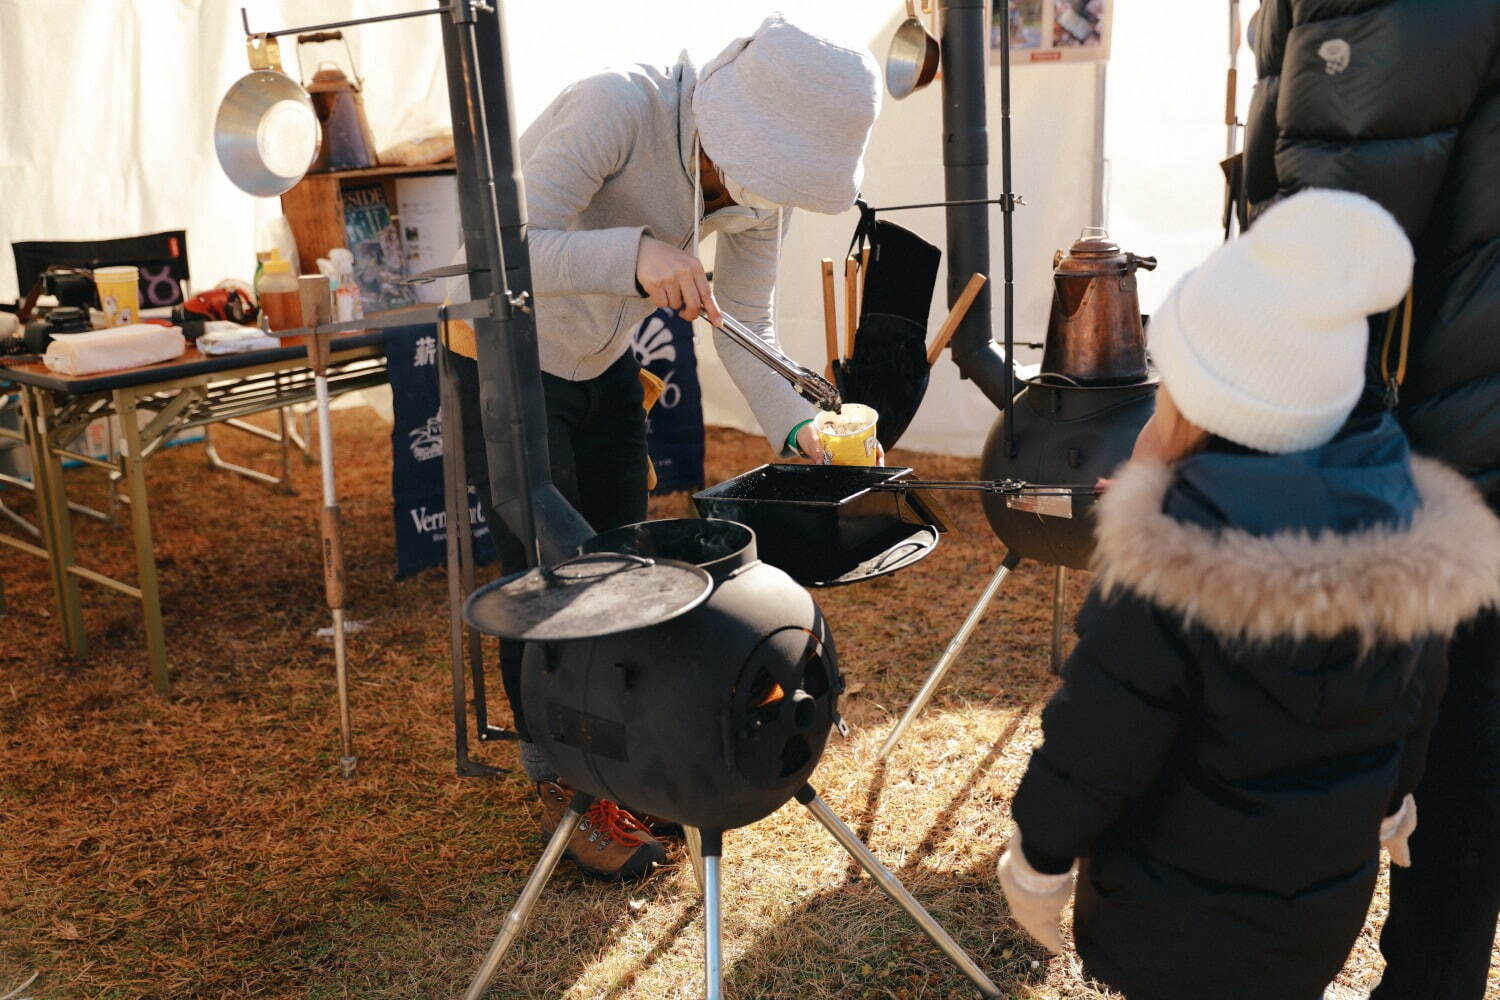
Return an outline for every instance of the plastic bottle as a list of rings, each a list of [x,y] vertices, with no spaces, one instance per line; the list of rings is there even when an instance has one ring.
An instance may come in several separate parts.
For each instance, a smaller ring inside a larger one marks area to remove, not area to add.
[[[277,254],[263,264],[259,293],[260,307],[272,331],[297,328],[303,325],[297,276],[292,271],[291,263]],[[282,346],[290,346],[300,343],[300,337],[282,341]]]
[[[259,251],[255,254],[256,260],[256,265],[251,285],[253,295],[258,302],[260,294],[260,284],[265,263],[278,254],[274,251]]]
[[[352,252],[344,248],[333,248],[329,254],[329,260],[335,272],[337,287],[335,293],[335,319],[339,322],[350,321],[364,317],[359,287],[355,280],[353,271],[354,259]]]

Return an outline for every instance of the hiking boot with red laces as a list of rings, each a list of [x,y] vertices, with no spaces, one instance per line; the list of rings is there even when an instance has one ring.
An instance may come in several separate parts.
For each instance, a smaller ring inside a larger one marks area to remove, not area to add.
[[[644,825],[627,811],[610,801],[598,799],[588,808],[570,839],[566,854],[589,877],[607,881],[617,881],[638,878],[648,873],[652,867],[665,861],[665,850]],[[543,833],[549,838],[567,811],[573,797],[573,791],[558,782],[537,783],[542,809],[540,823]]]

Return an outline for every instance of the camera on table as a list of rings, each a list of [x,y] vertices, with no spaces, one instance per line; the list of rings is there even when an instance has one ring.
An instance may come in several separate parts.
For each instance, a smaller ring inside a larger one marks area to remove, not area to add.
[[[38,278],[37,283],[25,300],[26,305],[33,305],[41,293],[55,297],[59,304],[48,311],[25,322],[23,328],[10,336],[0,340],[0,356],[42,355],[55,335],[82,332],[92,329],[90,310],[97,302],[97,294],[91,273],[82,269],[67,267],[50,267]]]

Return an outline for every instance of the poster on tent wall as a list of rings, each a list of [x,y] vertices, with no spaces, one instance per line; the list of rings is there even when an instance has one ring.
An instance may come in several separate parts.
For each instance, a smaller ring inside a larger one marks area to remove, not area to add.
[[[1113,0],[1011,0],[1007,19],[1005,0],[993,0],[991,11],[991,62],[999,62],[1001,45],[1009,43],[1012,65],[1065,62],[1100,62],[1108,60],[1111,36]]]

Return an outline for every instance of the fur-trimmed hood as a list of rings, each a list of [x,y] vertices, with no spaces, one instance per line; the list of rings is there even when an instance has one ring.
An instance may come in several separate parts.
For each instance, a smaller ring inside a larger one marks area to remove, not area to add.
[[[1093,564],[1103,594],[1125,589],[1228,640],[1331,639],[1352,632],[1365,648],[1449,633],[1480,610],[1500,604],[1500,523],[1463,476],[1436,461],[1413,457],[1412,474],[1421,501],[1407,525],[1379,525],[1351,533],[1287,531],[1256,535],[1231,525],[1214,528],[1181,521],[1164,512],[1164,502],[1174,482],[1173,468],[1158,462],[1134,461],[1124,465],[1095,509],[1096,543]]]

